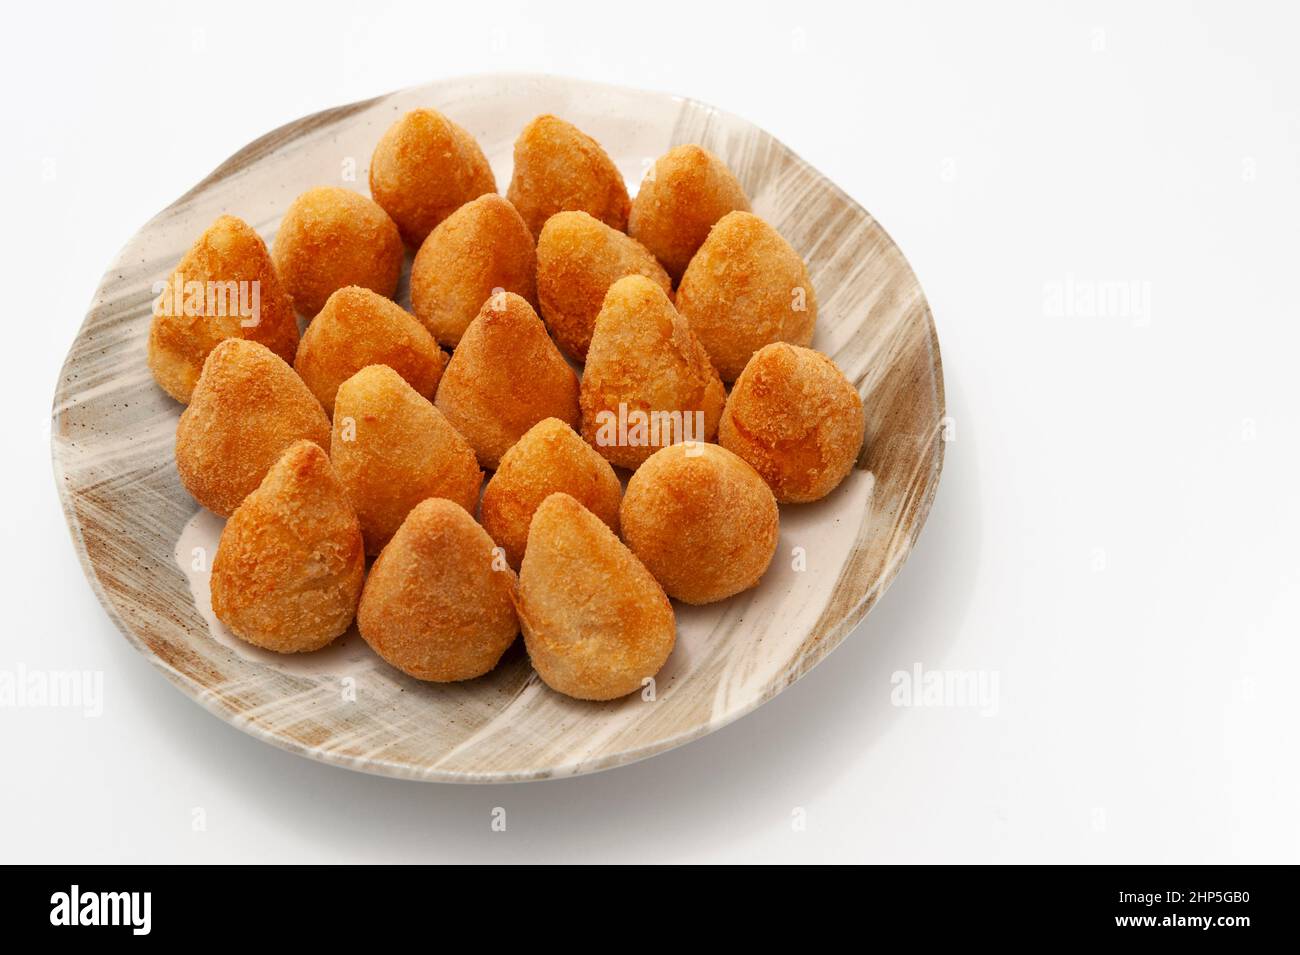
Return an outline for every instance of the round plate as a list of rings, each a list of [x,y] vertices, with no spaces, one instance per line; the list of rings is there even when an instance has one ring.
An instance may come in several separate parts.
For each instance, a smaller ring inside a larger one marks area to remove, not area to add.
[[[891,239],[866,211],[772,136],[748,122],[692,100],[553,77],[485,76],[440,82],[304,117],[249,144],[141,229],[109,268],[63,367],[53,407],[53,458],[61,500],[88,578],[121,633],[188,695],[241,730],[300,755],[357,770],[423,780],[474,782],[525,780],[590,772],[648,757],[718,729],[774,696],[822,660],[865,615],[900,569],[929,512],[942,465],[944,400],[939,348],[927,302],[911,269]],[[512,140],[530,119],[544,112],[562,116],[601,142],[634,189],[654,159],[676,144],[699,143],[719,155],[737,173],[758,214],[776,227],[807,261],[820,304],[814,347],[831,356],[862,393],[866,411],[866,440],[857,467],[836,491],[817,504],[782,507],[778,554],[758,588],[705,608],[677,605],[679,640],[652,693],[599,704],[568,699],[540,684],[519,641],[492,674],[463,684],[422,684],[381,663],[353,631],[320,654],[286,658],[248,648],[215,625],[206,601],[206,574],[221,522],[203,513],[178,482],[173,437],[181,407],[155,386],[145,362],[154,282],[164,280],[191,243],[221,213],[237,214],[270,240],[288,203],[307,187],[333,182],[367,193],[367,163],[380,134],[401,114],[419,105],[440,109],[479,138],[503,192],[510,177]]]

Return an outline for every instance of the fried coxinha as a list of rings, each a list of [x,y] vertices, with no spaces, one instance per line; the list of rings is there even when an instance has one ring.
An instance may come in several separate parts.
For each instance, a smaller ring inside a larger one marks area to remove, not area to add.
[[[611,700],[635,692],[661,671],[677,640],[673,601],[695,604],[726,600],[760,583],[777,550],[781,508],[823,498],[842,482],[859,456],[867,425],[859,392],[829,358],[813,350],[817,302],[808,268],[789,242],[753,211],[740,180],[721,158],[696,143],[676,146],[656,161],[632,199],[613,160],[591,135],[557,116],[540,115],[519,134],[506,196],[472,133],[432,108],[398,117],[375,147],[369,171],[370,196],[335,186],[309,188],[289,205],[269,247],[246,222],[225,214],[204,231],[164,281],[149,336],[149,364],[163,390],[185,405],[176,432],[176,470],[198,503],[227,519],[211,572],[212,609],[233,634],[260,647],[291,654],[323,648],[354,624],[380,658],[414,679],[439,683],[472,679],[491,671],[520,633],[541,680],[560,693],[586,700]],[[405,261],[411,261],[411,313],[393,300]]]

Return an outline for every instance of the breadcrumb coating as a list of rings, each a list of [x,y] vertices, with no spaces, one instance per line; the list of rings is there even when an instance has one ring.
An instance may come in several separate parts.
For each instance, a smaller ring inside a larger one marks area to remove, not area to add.
[[[498,289],[518,294],[535,307],[537,301],[536,284],[537,262],[533,238],[514,206],[496,194],[487,194],[467,203],[442,222],[421,245],[412,265],[410,282],[412,310],[441,344],[454,348],[486,300]]]
[[[425,107],[401,115],[377,141],[368,170],[370,197],[334,185],[308,189],[289,204],[269,249],[255,230],[234,215],[218,217],[178,262],[158,303],[193,302],[186,290],[217,286],[228,307],[210,315],[213,292],[181,309],[156,308],[148,339],[148,365],[162,389],[186,406],[176,428],[176,467],[182,483],[201,505],[227,519],[211,569],[212,611],[236,636],[258,647],[289,654],[323,648],[356,621],[361,636],[387,663],[418,680],[470,681],[494,669],[521,631],[533,666],[549,688],[578,700],[616,700],[653,683],[676,646],[674,599],[693,606],[723,600],[759,585],[779,546],[781,504],[821,500],[843,482],[861,454],[866,426],[862,398],[833,361],[811,349],[818,307],[807,264],[773,226],[755,215],[739,178],[719,157],[696,143],[674,147],[656,160],[632,201],[619,168],[594,138],[552,114],[538,115],[520,131],[505,197],[475,137],[441,113]],[[409,247],[411,312],[393,302]],[[238,296],[247,286],[257,290],[257,316],[251,323]],[[633,471],[624,492],[615,466]]]
[[[654,281],[671,297],[672,289],[668,274],[650,252],[638,242],[580,210],[551,215],[542,229],[537,246],[537,291],[542,316],[549,330],[563,350],[579,362],[585,360],[596,321],[608,289],[622,277],[638,274]]]
[[[481,468],[496,469],[500,459],[535,423],[552,416],[576,428],[579,420],[577,376],[546,333],[545,327],[526,300],[515,294],[507,292],[489,298],[466,330],[445,371],[434,403],[474,450]]]
[[[462,205],[484,194],[497,192],[495,178],[479,144],[465,129],[433,109],[421,108],[407,113],[387,130],[376,145],[369,168],[369,184],[372,197],[396,223],[406,244],[417,249],[431,231]]]
[[[534,236],[538,236],[549,217],[561,211],[584,211],[615,229],[626,233],[630,204],[625,183],[614,162],[595,140],[569,123],[553,115],[545,114],[535,118],[523,129],[514,146],[514,169],[506,196],[518,210]]]
[[[315,443],[301,440],[291,445],[230,517],[223,530],[211,574],[211,597],[214,614],[239,638],[263,648],[284,653],[313,651],[326,645],[351,626],[362,591],[365,560],[359,523],[324,451]]]
[[[423,397],[432,401],[448,358],[422,324],[394,302],[360,286],[350,286],[334,292],[305,332],[299,345],[294,368],[323,406],[327,414],[333,415],[335,396],[340,385],[358,371],[370,365],[386,365],[398,373]]]
[[[446,497],[472,514],[476,509],[482,478],[471,447],[441,413],[388,366],[372,365],[354,374],[338,389],[330,446],[331,461],[360,519],[367,554],[379,554],[417,503],[429,497]]]
[[[357,618],[360,634],[382,659],[414,678],[442,683],[472,679],[492,670],[520,632],[514,607],[515,573],[497,556],[492,539],[459,504],[440,498],[428,498],[413,508],[373,565],[365,585]]]
[[[747,212],[731,212],[716,223],[687,268],[678,287],[676,305],[698,335],[724,382],[734,381],[756,350],[778,340],[806,347],[812,341],[817,309],[816,296],[805,264],[796,251],[765,221]]]
[[[245,338],[264,345],[286,362],[292,362],[299,338],[293,303],[280,282],[265,242],[247,223],[233,216],[222,215],[199,237],[169,276],[156,304],[148,342],[148,363],[159,385],[177,401],[188,403],[207,356],[220,341],[232,337]],[[190,315],[175,293],[178,281],[183,289],[190,283],[201,283],[205,291],[202,313]],[[207,290],[221,284],[225,298],[208,303]],[[256,288],[256,315],[241,315],[239,306],[254,303],[252,289]]]
[[[640,467],[628,483],[620,514],[624,540],[670,595],[689,604],[705,604],[728,598],[757,584],[774,556],[780,529],[776,499],[762,478],[738,456],[717,445],[675,445],[657,452]]]
[[[339,187],[317,187],[300,194],[286,211],[273,241],[272,254],[276,269],[298,312],[308,318],[315,316],[334,292],[348,286],[363,286],[391,300],[396,290],[404,258],[404,246],[396,225],[383,209],[364,195]]]
[[[208,356],[188,407],[179,418],[176,436],[176,463],[181,482],[200,504],[221,516],[229,516],[258,485],[287,448],[302,438],[326,448],[329,442],[329,421],[316,398],[287,364],[261,344],[233,337],[219,343]]]
[[[848,475],[862,448],[865,421],[862,400],[854,387],[830,359],[814,350],[776,342],[757,351],[733,386],[720,426],[719,443],[746,461],[766,480],[779,503],[813,502],[827,495]]]
[[[518,567],[524,555],[531,520],[538,506],[552,493],[561,492],[568,494],[597,516],[617,534],[619,527],[619,509],[622,493],[621,484],[609,463],[584,442],[568,424],[555,418],[547,418],[533,426],[501,459],[498,469],[485,487],[481,503],[481,520],[484,528],[503,549],[511,566]]]
[[[686,144],[675,147],[658,159],[645,177],[631,206],[627,231],[657,257],[674,281],[678,280],[716,222],[731,211],[751,211],[750,202],[737,178],[717,156],[697,144]]]
[[[546,684],[561,693],[584,700],[611,700],[638,690],[661,669],[674,648],[676,633],[674,610],[659,584],[605,523],[568,495],[558,492],[547,497],[535,512],[519,577],[517,609],[532,665]]]
[[[616,466],[635,469],[659,448],[680,440],[713,441],[725,401],[725,389],[709,358],[687,321],[677,313],[660,284],[636,274],[619,280],[609,289],[596,324],[581,383],[582,435],[599,453]],[[638,417],[650,420],[644,428],[637,429]]]

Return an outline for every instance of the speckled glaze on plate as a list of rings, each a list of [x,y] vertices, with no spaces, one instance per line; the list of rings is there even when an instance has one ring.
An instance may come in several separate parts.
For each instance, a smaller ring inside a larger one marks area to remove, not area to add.
[[[108,269],[63,367],[53,407],[52,442],[55,474],[67,519],[88,579],[121,632],[186,694],[245,732],[295,753],[347,768],[410,779],[461,782],[518,781],[593,772],[654,755],[718,729],[774,696],[818,663],[860,622],[897,573],[921,529],[937,487],[943,456],[944,393],[938,342],[924,294],[902,254],[870,214],[769,134],[739,118],[689,99],[547,76],[504,76],[446,80],[307,116],[252,142],[142,228]],[[509,180],[513,139],[528,120],[545,111],[566,118],[604,144],[634,191],[653,160],[675,144],[698,142],[722,157],[739,176],[758,214],[773,224],[807,260],[820,304],[814,347],[831,356],[863,395],[867,437],[857,467],[834,493],[816,504],[782,507],[781,538],[773,565],[757,589],[705,608],[677,605],[679,641],[649,700],[640,695],[601,704],[570,700],[541,685],[518,642],[492,674],[460,685],[424,685],[381,663],[352,631],[330,648],[306,657],[281,657],[247,647],[224,632],[208,609],[206,572],[223,522],[200,510],[179,483],[172,450],[180,406],[155,386],[145,362],[153,291],[203,229],[224,212],[244,218],[270,242],[283,211],[298,193],[317,184],[339,184],[365,192],[372,147],[392,120],[416,106],[434,106],[465,126],[481,142],[503,192]]]

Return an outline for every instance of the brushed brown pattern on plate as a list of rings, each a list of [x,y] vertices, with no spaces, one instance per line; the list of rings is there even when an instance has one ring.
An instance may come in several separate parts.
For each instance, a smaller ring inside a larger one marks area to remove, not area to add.
[[[552,77],[484,76],[440,82],[319,113],[276,130],[244,148],[138,232],[107,272],[65,362],[54,401],[52,436],[55,476],[74,541],[96,594],[122,633],[188,695],[244,731],[296,753],[353,769],[421,780],[476,782],[523,780],[596,771],[647,757],[713,731],[762,704],[820,662],[868,612],[904,562],[929,511],[942,466],[944,395],[938,343],[925,297],[901,252],[867,212],[773,137],[745,121],[692,100]],[[823,502],[782,508],[782,536],[772,568],[757,589],[711,607],[679,607],[679,642],[649,701],[640,696],[598,705],[567,699],[540,685],[518,643],[492,674],[467,684],[419,684],[377,661],[353,631],[315,661],[281,660],[247,650],[212,627],[203,599],[203,578],[183,572],[175,554],[192,539],[214,544],[221,523],[203,515],[179,483],[173,457],[174,428],[181,409],[155,385],[146,366],[145,349],[153,292],[196,236],[220,213],[238,214],[269,240],[292,197],[314,184],[339,184],[365,192],[366,164],[380,133],[401,113],[420,104],[442,109],[480,139],[502,189],[509,179],[512,140],[527,121],[543,111],[561,115],[603,142],[634,192],[651,161],[675,144],[697,141],[720,155],[738,174],[755,207],[806,258],[819,298],[819,322],[813,346],[832,356],[863,395],[867,418],[865,448],[848,480]]]

